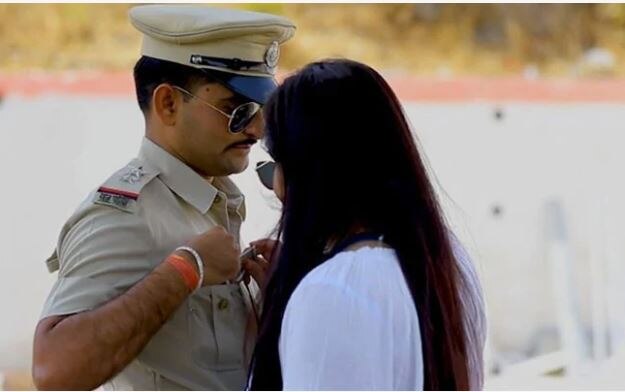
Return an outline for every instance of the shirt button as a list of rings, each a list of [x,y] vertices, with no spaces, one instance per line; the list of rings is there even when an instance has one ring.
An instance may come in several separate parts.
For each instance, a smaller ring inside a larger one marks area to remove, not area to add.
[[[227,309],[229,305],[229,303],[227,299],[221,298],[217,306],[219,310],[223,310],[222,311]]]

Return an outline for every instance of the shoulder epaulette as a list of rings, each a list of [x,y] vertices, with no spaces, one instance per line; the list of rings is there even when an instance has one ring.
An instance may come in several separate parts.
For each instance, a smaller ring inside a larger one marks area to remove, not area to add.
[[[123,168],[115,173],[99,187],[94,196],[93,202],[97,204],[109,206],[128,212],[134,212],[134,208],[142,190],[147,184],[159,174],[159,172],[136,158]]]

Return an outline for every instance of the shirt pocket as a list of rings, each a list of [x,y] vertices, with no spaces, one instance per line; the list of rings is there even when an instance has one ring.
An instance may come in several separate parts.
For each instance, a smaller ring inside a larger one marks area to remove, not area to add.
[[[238,284],[226,284],[228,285],[208,286],[197,291],[188,301],[189,311],[187,311],[189,335],[191,343],[191,356],[194,362],[202,368],[221,371],[241,369],[244,365],[244,348],[246,327],[248,312]]]

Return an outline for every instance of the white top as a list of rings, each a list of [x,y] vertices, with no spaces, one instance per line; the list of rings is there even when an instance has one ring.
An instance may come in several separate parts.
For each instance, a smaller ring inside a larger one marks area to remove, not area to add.
[[[394,249],[365,247],[354,251],[343,251],[313,270],[300,282],[289,301],[283,319],[279,347],[284,390],[421,390],[424,382],[421,340],[418,316]],[[471,384],[476,388],[481,388],[481,381]],[[481,372],[481,364],[474,368],[476,372]],[[463,263],[469,259],[461,256]],[[480,313],[483,318],[483,306]]]

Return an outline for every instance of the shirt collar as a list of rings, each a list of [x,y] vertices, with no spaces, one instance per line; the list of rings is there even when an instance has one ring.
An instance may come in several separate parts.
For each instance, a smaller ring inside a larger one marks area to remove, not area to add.
[[[211,184],[188,166],[152,141],[144,136],[139,153],[139,157],[145,160],[159,170],[159,177],[171,190],[203,214],[207,213],[214,201],[221,188],[224,193],[230,198],[238,199],[242,198],[242,194],[233,182],[226,177],[219,177]]]
[[[226,196],[228,201],[227,204],[227,209],[235,211],[240,215],[242,220],[245,220],[246,213],[245,204],[245,200],[244,196],[234,182],[227,177],[216,177],[214,180],[213,185],[217,188],[221,190]]]

